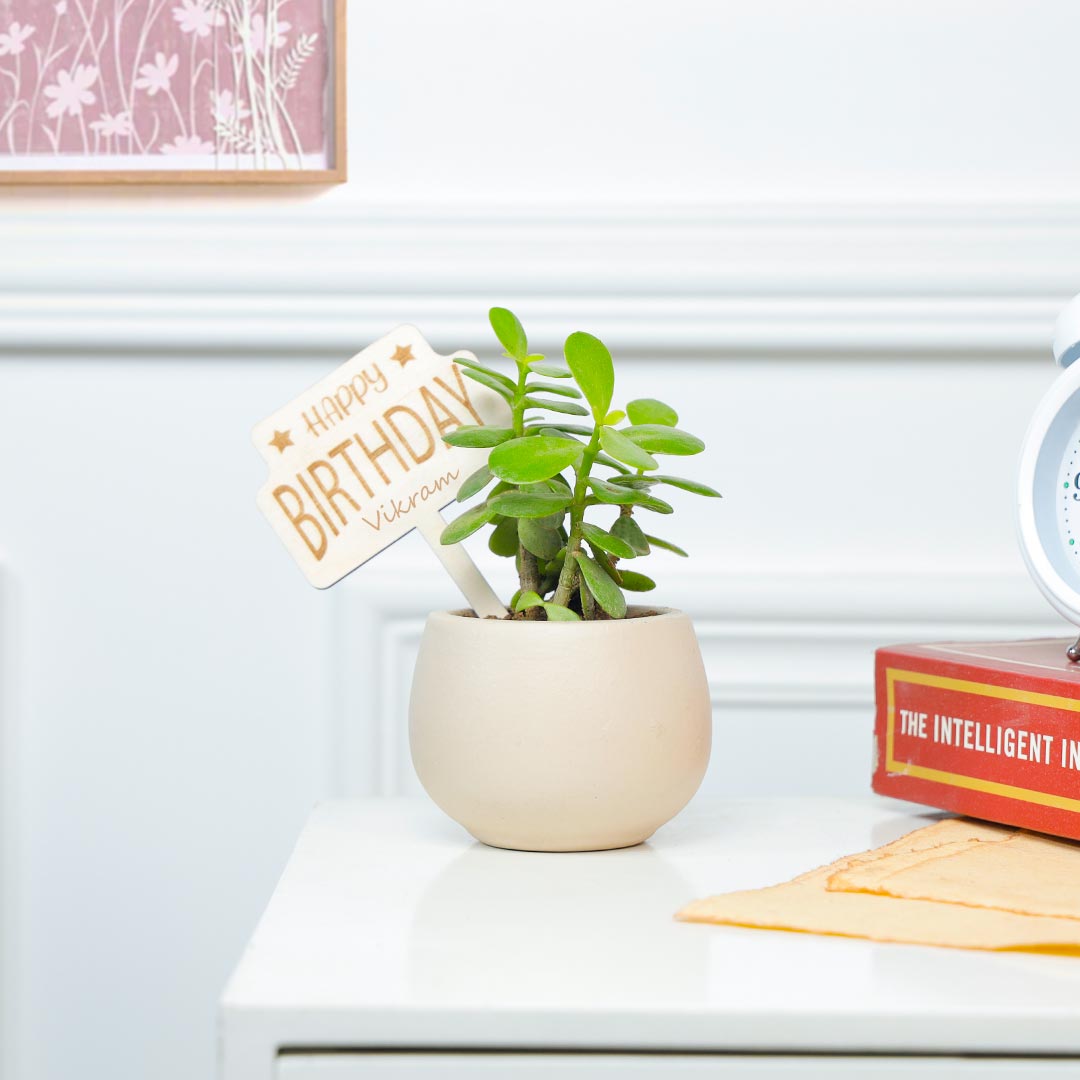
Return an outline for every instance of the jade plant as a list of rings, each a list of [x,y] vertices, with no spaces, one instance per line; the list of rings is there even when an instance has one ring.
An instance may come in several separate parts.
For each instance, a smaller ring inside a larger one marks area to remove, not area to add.
[[[487,490],[485,501],[463,512],[442,532],[442,544],[454,544],[489,525],[489,547],[496,555],[515,558],[520,585],[509,606],[518,618],[561,620],[624,618],[628,612],[624,591],[647,592],[656,587],[653,579],[628,566],[659,548],[685,557],[682,548],[643,529],[638,516],[672,514],[673,507],[653,492],[664,485],[713,498],[720,494],[705,484],[660,472],[657,457],[694,455],[705,449],[702,440],[678,428],[676,410],[654,398],[633,399],[622,409],[612,409],[615,380],[611,353],[599,338],[584,332],[571,333],[564,344],[565,367],[530,352],[524,327],[511,311],[496,306],[488,313],[492,329],[516,369],[513,376],[472,360],[456,359],[464,374],[505,398],[511,410],[511,427],[465,425],[444,437],[453,446],[490,448],[488,462],[465,480],[457,499],[461,503]],[[613,515],[614,519],[603,525],[593,518]]]

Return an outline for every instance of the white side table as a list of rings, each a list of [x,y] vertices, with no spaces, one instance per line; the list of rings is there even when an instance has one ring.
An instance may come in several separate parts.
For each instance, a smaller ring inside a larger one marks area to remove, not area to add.
[[[482,847],[427,803],[390,800],[332,803],[316,808],[221,1003],[223,1080],[535,1080],[554,1073],[567,1078],[814,1078],[1077,1077],[1080,1073],[1080,958],[968,952],[676,923],[671,914],[692,896],[774,883],[840,856],[892,840],[929,819],[905,804],[870,797],[864,800],[780,800],[736,802],[693,808],[643,846],[618,852],[560,855],[507,852]]]

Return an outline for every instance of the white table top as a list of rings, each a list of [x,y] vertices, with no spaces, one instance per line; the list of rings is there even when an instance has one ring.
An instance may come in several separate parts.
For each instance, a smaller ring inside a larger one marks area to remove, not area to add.
[[[241,1063],[286,1047],[428,1047],[695,1050],[1080,1054],[1080,959],[1013,953],[980,953],[678,923],[671,916],[687,899],[711,893],[772,884],[840,856],[890,841],[932,819],[929,811],[874,797],[861,800],[765,800],[696,805],[640,848],[611,852],[562,855],[508,852],[482,847],[426,802],[387,800],[325,804],[316,809],[223,999],[223,1045],[227,1077],[247,1075]]]

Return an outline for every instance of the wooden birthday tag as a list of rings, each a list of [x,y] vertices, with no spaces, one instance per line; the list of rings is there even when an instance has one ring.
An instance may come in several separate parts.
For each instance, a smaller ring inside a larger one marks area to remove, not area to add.
[[[252,440],[269,465],[269,477],[257,496],[258,505],[311,584],[321,589],[332,585],[416,527],[420,530],[480,617],[507,612],[460,545],[442,546],[438,538],[444,526],[439,510],[453,501],[465,479],[487,461],[488,449],[450,447],[442,437],[463,424],[509,425],[509,408],[500,396],[464,377],[454,358],[477,359],[464,350],[447,357],[437,354],[414,326],[402,326],[368,347],[254,428]]]

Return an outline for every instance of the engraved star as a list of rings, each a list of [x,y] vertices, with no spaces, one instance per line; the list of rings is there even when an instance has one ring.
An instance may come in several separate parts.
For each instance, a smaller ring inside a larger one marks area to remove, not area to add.
[[[283,453],[286,447],[294,445],[290,435],[290,429],[283,431],[279,431],[275,429],[273,438],[269,441],[269,445],[276,447],[279,451],[279,453]]]
[[[396,360],[403,367],[410,361],[416,359],[412,352],[411,345],[397,345],[391,359]]]

